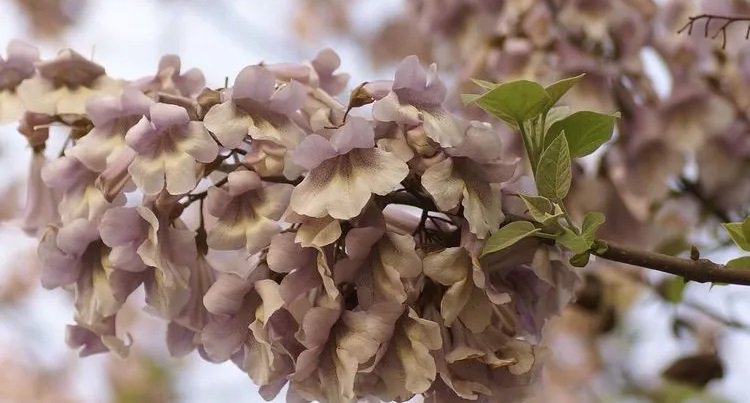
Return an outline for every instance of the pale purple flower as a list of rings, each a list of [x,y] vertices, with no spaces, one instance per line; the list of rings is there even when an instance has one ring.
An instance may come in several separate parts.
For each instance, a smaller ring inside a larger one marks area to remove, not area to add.
[[[95,184],[98,174],[90,170],[76,158],[71,156],[64,156],[47,164],[42,171],[42,177],[47,186],[58,191],[62,196],[58,209],[63,223],[67,223],[78,218],[85,218],[92,221],[97,221],[107,209],[113,205],[124,205],[124,196],[115,199],[113,203],[109,202]]]
[[[216,135],[221,144],[229,149],[239,147],[248,136],[255,140],[269,140],[285,147],[289,150],[293,150],[301,140],[303,134],[299,128],[294,125],[288,116],[300,108],[305,98],[305,87],[294,80],[276,89],[276,80],[269,70],[259,66],[248,66],[241,71],[236,78],[228,99],[224,102],[213,107],[207,112],[204,121],[206,128]]]
[[[167,334],[167,345],[171,355],[178,357],[184,356],[190,352],[197,346],[201,344],[200,333],[208,323],[211,315],[207,310],[203,302],[204,297],[215,280],[216,273],[202,254],[198,254],[198,259],[194,269],[191,273],[189,285],[190,289],[190,296],[178,316],[168,325]]]
[[[42,179],[42,172],[48,161],[42,152],[35,152],[32,156],[28,177],[26,200],[22,221],[22,226],[25,231],[30,234],[34,234],[48,225],[53,224],[57,224],[60,220],[58,209],[60,202],[60,195],[58,191],[47,186]]]
[[[285,303],[281,296],[279,284],[272,280],[267,279],[258,281],[253,285],[261,300],[261,306],[255,311],[255,319],[249,326],[251,333],[244,345],[245,354],[242,367],[261,390],[260,394],[266,397],[272,397],[276,395],[294,372],[294,359],[303,347],[294,336],[299,326],[290,313],[284,307]]]
[[[199,69],[193,68],[181,75],[181,61],[179,56],[171,54],[162,56],[160,60],[156,76],[145,77],[134,82],[133,84],[145,93],[164,93],[166,94],[194,98],[198,96],[205,86],[205,79],[203,74]]]
[[[248,255],[254,254],[269,244],[272,236],[281,231],[281,227],[278,222],[288,205],[293,186],[288,184],[273,184],[263,185],[260,177],[253,171],[234,171],[229,174],[227,185],[221,188],[215,187],[209,188],[206,201],[209,214],[219,219],[214,225],[208,229],[208,247],[220,250],[232,250],[244,248]]]
[[[536,337],[540,337],[543,325],[551,317],[559,313],[561,309],[571,301],[574,289],[580,280],[579,276],[567,262],[560,252],[543,244],[537,239],[527,238],[502,251],[482,257],[481,264],[487,274],[487,288],[490,293],[507,293],[510,297],[517,316],[524,331]],[[546,298],[538,298],[542,294]]]
[[[507,162],[500,159],[501,148],[498,135],[484,125],[474,122],[467,130],[466,140],[456,148],[446,150],[446,154],[454,155],[435,164],[426,169],[421,179],[424,187],[433,197],[438,208],[447,212],[457,207],[460,202],[464,208],[464,215],[468,221],[472,232],[481,238],[498,229],[504,216],[501,210],[498,184],[510,180],[515,171],[517,159]]]
[[[126,148],[125,135],[143,116],[149,114],[149,107],[155,102],[134,87],[126,87],[121,96],[109,96],[93,97],[86,101],[86,116],[90,119],[94,127],[84,137],[77,141],[75,146],[66,151],[66,154],[74,156],[89,169],[96,172],[102,172],[112,164],[122,150]]]
[[[437,369],[431,351],[438,350],[442,345],[440,326],[436,323],[419,317],[411,307],[397,322],[394,333],[383,356],[382,361],[375,367],[374,372],[381,378],[385,388],[385,393],[378,394],[380,399],[386,401],[405,401],[418,394],[426,392],[432,385],[437,376]]]
[[[116,330],[116,316],[110,316],[91,326],[83,326],[79,324],[66,326],[66,342],[69,347],[79,349],[79,356],[84,357],[94,354],[112,351],[120,357],[125,358],[129,352],[130,343],[125,343],[122,339],[118,338]]]
[[[261,303],[261,297],[254,289],[255,283],[268,278],[269,272],[266,264],[252,266],[250,270],[242,275],[231,273],[220,273],[207,291],[203,299],[204,306],[211,315],[201,334],[201,342],[209,359],[215,362],[222,362],[227,360],[240,352],[250,333],[248,329],[254,319],[254,315]]]
[[[315,247],[320,248],[333,243],[340,238],[342,232],[340,222],[337,220],[328,216],[317,218],[302,216],[297,214],[290,210],[286,218],[286,222],[300,224],[296,232],[295,242],[299,243],[302,247]]]
[[[276,77],[285,81],[289,81],[294,80],[307,85],[313,88],[320,88],[327,93],[335,96],[344,90],[350,76],[345,73],[334,73],[340,67],[341,61],[337,53],[329,47],[320,51],[313,60],[301,64],[285,63],[266,65],[264,67],[273,72]]]
[[[289,172],[291,165],[286,163],[287,155],[287,148],[270,140],[253,140],[249,150],[244,158],[244,162],[248,165],[252,167],[255,172],[262,177],[273,176],[279,176],[283,175],[287,177],[296,177],[293,173]]]
[[[119,95],[124,85],[123,81],[113,79],[107,76],[103,67],[85,58],[73,50],[68,49],[61,51],[57,58],[47,61],[37,63],[37,75],[22,82],[17,89],[19,95],[28,111],[44,113],[51,115],[74,114],[84,114],[87,99],[95,95]]]
[[[210,163],[218,156],[218,146],[200,122],[191,121],[186,110],[178,106],[160,103],[150,105],[148,117],[144,117],[126,133],[125,140],[127,145],[137,153],[128,170],[139,189],[148,195],[154,195],[165,189],[172,195],[184,194],[194,189],[199,179],[200,167],[199,163]]]
[[[145,241],[138,247],[137,252],[145,264],[154,269],[146,271],[145,287],[146,291],[146,302],[149,306],[151,311],[166,319],[172,319],[177,318],[190,299],[190,278],[192,273],[196,271],[197,259],[197,250],[195,240],[195,232],[187,229],[179,219],[172,221],[168,215],[143,206],[139,206],[135,208],[141,218],[148,223],[148,235]]]
[[[111,248],[110,259],[114,265],[123,270],[134,272],[144,271],[147,267],[138,253],[138,249],[146,240],[148,236],[148,223],[144,220],[136,209],[128,207],[113,207],[104,213],[99,223],[98,227],[102,241]]]
[[[369,310],[344,311],[339,315],[336,309],[324,308],[312,308],[303,319],[300,341],[305,348],[300,354],[296,362],[295,372],[290,383],[290,390],[311,401],[348,401],[356,398],[355,383],[360,366],[368,364],[380,351],[384,351],[393,334],[396,322],[404,311],[404,307],[400,304],[387,303],[374,305]]]
[[[86,262],[82,261],[84,254],[90,243],[98,239],[98,233],[95,224],[83,218],[79,218],[62,227],[50,226],[41,238],[38,248],[38,252],[42,266],[41,283],[46,288],[51,289],[75,283],[80,275]]]
[[[33,76],[35,69],[34,65],[39,59],[39,52],[37,48],[19,40],[14,39],[8,43],[5,60],[0,56],[0,124],[4,124],[19,119],[25,110],[25,108],[17,92],[18,87],[22,81]]]
[[[456,146],[463,141],[464,133],[455,120],[442,106],[448,90],[436,74],[436,64],[431,66],[429,72],[425,71],[416,56],[409,56],[400,63],[397,69],[390,94],[381,99],[376,101],[373,106],[373,115],[376,120],[387,122],[395,122],[408,128],[423,125],[427,136],[444,147]]]
[[[294,156],[295,163],[309,170],[304,180],[294,189],[291,199],[291,207],[296,213],[317,218],[327,215],[339,219],[348,219],[359,215],[373,194],[384,195],[396,189],[408,173],[408,166],[400,159],[394,155],[374,147],[374,131],[368,122],[362,118],[352,117],[341,127],[329,139],[316,134],[309,135],[297,149]]]
[[[340,292],[335,283],[327,254],[331,250],[318,250],[308,247],[303,247],[294,241],[294,233],[282,233],[274,236],[269,247],[267,259],[269,268],[276,273],[286,273],[280,284],[280,295],[288,305],[299,299],[304,297],[313,289],[322,289],[333,301],[340,296]]]
[[[434,281],[448,287],[441,301],[440,310],[443,319],[446,326],[452,326],[455,321],[459,320],[474,333],[482,332],[490,325],[492,318],[492,304],[485,292],[485,276],[482,270],[464,247],[452,247],[439,252],[428,254],[423,261],[425,275]]]

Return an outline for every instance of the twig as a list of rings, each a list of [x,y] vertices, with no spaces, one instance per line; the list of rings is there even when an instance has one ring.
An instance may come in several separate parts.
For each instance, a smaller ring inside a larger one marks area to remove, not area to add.
[[[592,250],[593,255],[609,260],[641,267],[680,276],[687,280],[702,283],[722,283],[742,285],[750,285],[750,270],[746,268],[731,268],[703,258],[695,260],[676,257],[615,244],[611,242],[597,239]]]
[[[726,49],[727,37],[727,29],[732,23],[739,22],[745,22],[749,23],[748,28],[746,32],[745,39],[750,39],[750,17],[733,17],[710,14],[700,14],[700,15],[689,17],[687,23],[676,32],[680,34],[687,30],[687,35],[691,35],[694,25],[697,21],[706,20],[703,36],[707,38],[709,37],[710,24],[714,20],[723,21],[723,23],[715,32],[711,37],[711,39],[715,39],[720,33],[722,36],[722,49]]]

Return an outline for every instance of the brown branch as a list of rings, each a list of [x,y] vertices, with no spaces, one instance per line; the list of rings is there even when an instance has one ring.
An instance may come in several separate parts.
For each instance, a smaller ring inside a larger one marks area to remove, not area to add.
[[[727,41],[727,28],[732,24],[736,22],[748,22],[749,24],[746,33],[745,39],[750,39],[750,17],[733,17],[710,14],[701,14],[699,15],[688,18],[688,22],[680,29],[676,32],[679,34],[687,30],[687,35],[691,35],[695,23],[705,19],[706,23],[704,29],[703,36],[707,38],[709,37],[709,30],[710,25],[713,20],[723,21],[723,23],[715,32],[711,37],[711,39],[715,39],[720,33],[722,36],[722,49],[725,49]]]
[[[596,240],[592,249],[593,255],[612,261],[628,264],[675,275],[683,277],[687,280],[702,283],[722,283],[742,285],[750,285],[750,268],[732,268],[711,261],[707,259],[699,259],[695,260],[682,258],[636,249],[602,240]]]

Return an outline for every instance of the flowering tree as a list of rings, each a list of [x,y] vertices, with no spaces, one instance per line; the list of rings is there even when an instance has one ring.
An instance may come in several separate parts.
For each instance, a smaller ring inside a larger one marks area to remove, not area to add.
[[[111,79],[103,67],[69,49],[43,62],[34,46],[12,40],[0,65],[0,120],[17,121],[33,152],[23,227],[38,237],[43,286],[71,290],[77,311],[66,340],[84,356],[107,351],[126,356],[132,341],[116,319],[127,298],[143,285],[146,309],[169,323],[166,337],[170,353],[180,357],[195,350],[209,362],[232,361],[260,387],[261,396],[269,400],[287,386],[288,401],[351,401],[358,398],[404,401],[421,394],[428,401],[516,401],[533,394],[548,351],[540,341],[546,322],[579,295],[578,304],[594,312],[605,310],[597,272],[612,261],[676,275],[658,287],[665,298],[677,303],[687,281],[750,285],[750,259],[742,256],[723,265],[703,258],[689,227],[726,228],[725,237],[750,252],[750,218],[746,218],[750,191],[744,169],[748,165],[744,67],[745,53],[713,52],[723,45],[676,36],[673,27],[690,13],[675,2],[659,11],[649,0],[618,3],[544,1],[495,4],[459,0],[449,7],[438,2],[413,2],[412,15],[431,34],[418,53],[430,55],[445,37],[467,64],[458,66],[460,80],[474,79],[461,104],[437,74],[436,64],[425,67],[416,56],[404,57],[391,80],[359,83],[344,103],[336,97],[347,87],[348,74],[338,72],[339,56],[328,48],[306,63],[259,64],[245,67],[226,88],[207,88],[200,70],[182,71],[178,56],[163,56],[154,76],[133,80]],[[677,61],[670,65],[674,88],[667,98],[658,97],[638,55],[645,46]],[[62,150],[47,149],[50,127],[66,128]],[[697,178],[688,176],[684,167],[691,157],[699,166]],[[676,366],[666,376],[685,381]]]

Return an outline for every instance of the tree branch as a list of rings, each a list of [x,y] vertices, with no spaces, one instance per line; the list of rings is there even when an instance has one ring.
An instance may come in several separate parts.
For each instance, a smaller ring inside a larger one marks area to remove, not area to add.
[[[682,258],[636,249],[602,240],[596,240],[592,249],[593,255],[612,261],[628,264],[679,276],[691,281],[702,283],[710,282],[743,285],[750,285],[750,268],[733,268],[704,259],[695,260]]]
[[[722,49],[725,49],[727,41],[727,29],[732,23],[739,22],[750,22],[750,17],[733,17],[710,14],[701,14],[699,15],[688,18],[688,22],[679,30],[676,32],[679,34],[687,30],[687,35],[691,35],[694,25],[697,21],[706,20],[706,23],[704,29],[703,36],[707,38],[709,37],[709,27],[712,21],[714,20],[723,21],[722,25],[717,29],[713,35],[711,35],[711,39],[715,39],[720,33],[722,36]],[[746,32],[745,39],[750,39],[750,24],[749,24]]]

